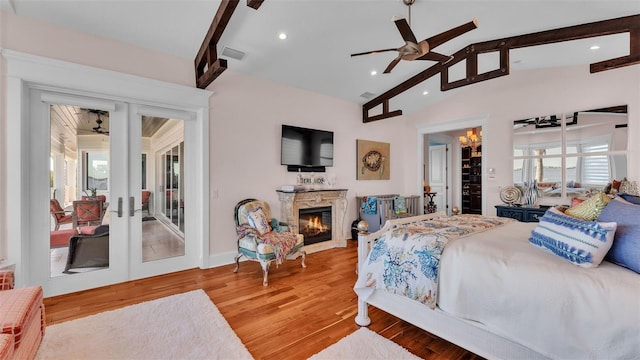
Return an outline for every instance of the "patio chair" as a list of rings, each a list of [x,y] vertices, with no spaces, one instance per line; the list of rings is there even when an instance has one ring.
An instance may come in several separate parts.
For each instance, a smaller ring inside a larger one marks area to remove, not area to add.
[[[55,222],[55,230],[59,230],[60,225],[70,223],[74,222],[73,221],[72,211],[65,211],[60,204],[57,199],[53,198],[55,199],[50,199],[50,212]]]

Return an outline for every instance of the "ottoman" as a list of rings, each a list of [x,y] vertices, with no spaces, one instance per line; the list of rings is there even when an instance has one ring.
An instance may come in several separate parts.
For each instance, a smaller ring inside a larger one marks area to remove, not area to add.
[[[8,358],[21,359],[30,359],[34,358],[44,335],[45,327],[45,319],[42,288],[38,286],[29,287],[0,291],[0,329],[2,335],[9,335],[13,344],[13,354]]]
[[[50,248],[63,247],[67,247],[69,243],[71,237],[78,234],[78,231],[75,229],[66,229],[64,230],[55,230],[50,232]]]

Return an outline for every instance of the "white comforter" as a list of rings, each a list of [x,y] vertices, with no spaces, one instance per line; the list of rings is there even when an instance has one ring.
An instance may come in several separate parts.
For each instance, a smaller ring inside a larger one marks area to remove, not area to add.
[[[445,312],[482,323],[494,332],[524,345],[546,356],[559,359],[640,359],[640,274],[605,261],[599,267],[589,269],[576,266],[554,255],[528,244],[529,232],[538,224],[512,223],[496,229],[474,235],[474,239],[462,238],[449,242],[442,255],[441,260],[438,305]]]

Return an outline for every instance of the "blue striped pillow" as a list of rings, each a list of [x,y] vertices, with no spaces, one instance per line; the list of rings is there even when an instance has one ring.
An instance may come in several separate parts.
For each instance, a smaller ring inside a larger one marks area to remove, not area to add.
[[[550,208],[539,221],[539,225],[533,230],[529,239],[530,243],[553,253],[574,264],[584,267],[595,267],[600,264],[612,245],[617,226],[616,222],[601,222],[580,220],[566,215],[556,208]]]

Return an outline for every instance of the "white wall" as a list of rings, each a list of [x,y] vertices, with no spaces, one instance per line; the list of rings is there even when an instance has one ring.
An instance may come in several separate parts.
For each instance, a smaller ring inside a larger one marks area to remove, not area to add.
[[[640,144],[634,140],[640,136],[640,65],[632,66],[593,74],[589,74],[589,66],[579,66],[514,72],[510,75],[468,86],[452,96],[417,113],[407,116],[407,122],[416,126],[445,123],[475,118],[487,118],[487,126],[483,127],[483,169],[496,168],[495,181],[485,183],[483,196],[487,198],[484,214],[495,214],[494,205],[502,203],[499,199],[499,187],[512,184],[512,144],[511,137],[513,120],[548,114],[577,111],[617,105],[628,104],[629,118],[629,139],[628,178],[640,181]],[[408,164],[417,162],[417,153],[413,144],[407,144]],[[413,179],[417,176],[414,168]]]

